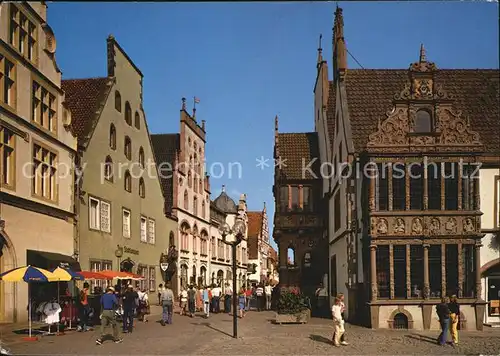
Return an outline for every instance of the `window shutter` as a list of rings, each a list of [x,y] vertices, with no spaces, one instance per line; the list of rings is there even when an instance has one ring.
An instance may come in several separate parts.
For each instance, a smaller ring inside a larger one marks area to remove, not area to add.
[[[108,234],[111,230],[110,229],[110,204],[106,202],[101,201],[100,206],[100,219],[101,231],[108,232]]]

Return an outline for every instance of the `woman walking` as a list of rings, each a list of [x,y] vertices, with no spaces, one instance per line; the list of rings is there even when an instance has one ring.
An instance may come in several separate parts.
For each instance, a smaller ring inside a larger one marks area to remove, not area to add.
[[[451,330],[450,328],[452,340],[454,344],[454,345],[458,345],[458,326],[460,315],[460,309],[459,305],[457,301],[457,296],[453,294],[450,298],[450,302],[448,305],[450,312]]]
[[[199,286],[198,290],[197,288],[196,299],[196,310],[199,311],[204,311],[203,298],[202,300],[203,291],[203,287],[201,286]]]
[[[443,346],[447,344],[448,334],[450,323],[450,310],[448,306],[449,298],[443,297],[440,303],[436,306],[436,310],[439,320],[441,328],[441,332],[437,340],[439,344]]]
[[[244,288],[241,288],[241,289],[238,296],[239,311],[238,309],[239,314],[239,318],[243,318],[245,316],[246,304],[246,292]]]

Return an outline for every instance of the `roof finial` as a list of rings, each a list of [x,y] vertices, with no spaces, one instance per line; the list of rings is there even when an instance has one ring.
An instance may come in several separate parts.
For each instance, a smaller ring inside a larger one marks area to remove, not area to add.
[[[323,62],[322,53],[322,34],[320,34],[319,39],[318,56],[317,63],[320,64]]]
[[[222,185],[222,188],[221,193],[224,193],[225,191],[225,185]]]
[[[193,97],[193,116],[192,114],[193,119],[195,119],[196,111],[196,104],[200,103],[199,97],[198,99],[195,95],[195,97]]]
[[[422,44],[421,43],[420,50],[419,62],[422,63],[426,62],[426,58],[424,45]]]
[[[186,98],[183,97],[181,100],[182,100],[182,105],[181,110],[186,110]]]

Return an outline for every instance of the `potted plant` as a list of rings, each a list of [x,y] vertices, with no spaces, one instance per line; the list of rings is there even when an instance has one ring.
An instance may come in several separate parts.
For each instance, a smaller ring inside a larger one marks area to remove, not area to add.
[[[282,289],[279,297],[275,322],[278,324],[289,323],[299,323],[303,324],[307,323],[310,317],[310,305],[309,298],[305,296],[296,288],[289,289]]]

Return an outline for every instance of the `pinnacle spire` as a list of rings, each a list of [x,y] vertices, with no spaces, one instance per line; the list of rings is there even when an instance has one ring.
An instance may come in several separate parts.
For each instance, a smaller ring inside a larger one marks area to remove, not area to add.
[[[423,44],[421,44],[420,49],[419,62],[422,63],[426,62],[426,56],[425,49]]]

